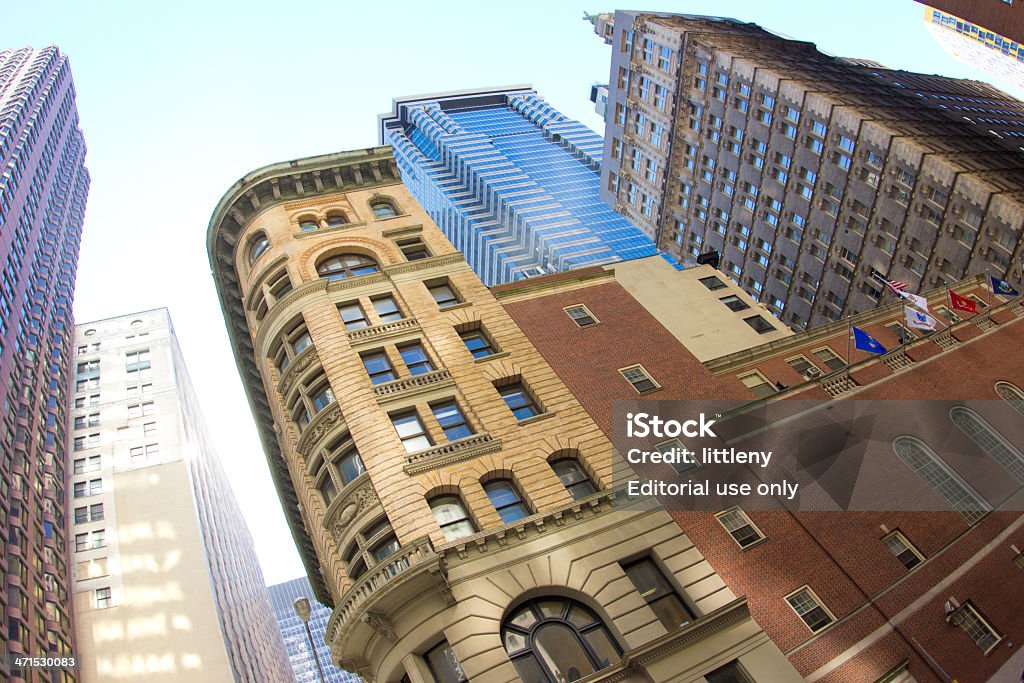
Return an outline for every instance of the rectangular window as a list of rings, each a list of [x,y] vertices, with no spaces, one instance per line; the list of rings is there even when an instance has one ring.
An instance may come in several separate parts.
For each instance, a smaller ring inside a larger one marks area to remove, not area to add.
[[[736,311],[742,311],[750,307],[736,295],[730,295],[720,299],[721,304],[722,303],[731,310]]]
[[[111,606],[111,589],[108,587],[96,589],[95,594],[95,604],[97,608],[105,608]]]
[[[579,327],[583,327],[595,324],[599,322],[586,306],[582,305],[574,305],[563,309],[569,316]]]
[[[397,348],[411,375],[415,375],[427,373],[433,371],[434,367],[421,344],[417,342],[404,345]]]
[[[85,506],[74,508],[74,519],[76,524],[85,523],[89,521],[88,516],[88,508]]]
[[[428,286],[428,289],[438,307],[441,309],[449,308],[458,304],[462,303],[448,282],[441,283]]]
[[[371,299],[372,303],[377,314],[382,322],[391,322],[403,319],[403,315],[396,302],[393,296],[388,295]]]
[[[993,627],[989,625],[982,615],[972,604],[968,602],[961,606],[951,617],[951,621],[965,632],[979,648],[984,653],[989,653],[1002,638]]]
[[[480,329],[460,332],[460,337],[474,358],[483,358],[494,354],[496,351],[488,336]]]
[[[647,557],[621,566],[623,570],[666,629],[673,631],[691,622],[695,618],[669,581],[651,557]]]
[[[140,350],[126,353],[126,370],[129,372],[135,372],[151,368],[150,359],[150,351],[147,349]]]
[[[380,351],[364,354],[360,357],[372,384],[379,384],[395,380],[397,377],[385,352],[381,349]]]
[[[619,370],[620,374],[629,382],[638,393],[643,394],[654,390],[661,387],[647,372],[640,364],[632,367],[624,368]]]
[[[150,422],[143,425],[143,436],[155,436],[157,431],[156,422]]]
[[[427,258],[431,255],[425,244],[420,236],[399,240],[396,243],[408,261],[413,261]]]
[[[888,550],[909,570],[921,563],[923,561],[923,557],[906,538],[900,531],[893,531],[882,539]]]
[[[727,287],[725,283],[715,276],[711,276],[699,279],[699,281],[707,288],[712,291]]]
[[[752,683],[752,679],[748,676],[742,668],[738,660],[733,660],[725,665],[708,673],[704,676],[707,683]]]
[[[758,315],[746,318],[744,320],[750,327],[760,334],[764,334],[775,330],[774,328],[766,319]]]
[[[745,549],[765,539],[764,535],[741,509],[737,507],[717,514],[716,518],[729,533],[740,547]]]
[[[407,452],[411,453],[428,448],[433,445],[415,409],[389,415],[391,420]]]
[[[816,374],[820,374],[820,370],[808,359],[805,356],[801,355],[788,359],[786,361],[798,374],[806,376],[810,370],[812,372],[817,371]]]
[[[825,365],[830,372],[836,371],[846,367],[846,362],[833,351],[830,348],[827,347],[812,351],[812,355]]]
[[[738,379],[758,398],[769,396],[776,393],[775,386],[771,383],[758,371],[753,371],[738,376]]]
[[[343,322],[345,329],[349,331],[368,327],[369,323],[361,306],[358,302],[339,303],[338,310]]]
[[[498,389],[499,393],[517,419],[521,421],[537,415],[541,412],[537,406],[532,396],[521,383],[509,384]]]
[[[812,590],[806,586],[785,598],[787,602],[808,627],[811,631],[815,633],[823,629],[835,620],[833,616],[826,609]]]
[[[98,503],[96,504],[92,504],[89,509],[89,515],[90,521],[102,521],[104,518],[104,514],[103,503]]]
[[[453,441],[471,436],[475,433],[468,423],[463,413],[454,400],[450,400],[430,405],[431,409],[448,440]]]

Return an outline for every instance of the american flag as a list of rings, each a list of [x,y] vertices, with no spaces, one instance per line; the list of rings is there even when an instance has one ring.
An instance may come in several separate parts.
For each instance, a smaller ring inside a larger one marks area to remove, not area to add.
[[[904,290],[908,288],[909,284],[895,280],[889,280],[880,273],[876,272],[873,274],[875,278],[882,282],[891,290],[898,295]]]

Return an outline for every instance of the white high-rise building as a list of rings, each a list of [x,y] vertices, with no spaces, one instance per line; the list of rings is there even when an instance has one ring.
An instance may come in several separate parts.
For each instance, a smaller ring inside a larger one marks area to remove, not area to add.
[[[72,397],[70,444],[72,466],[69,514],[78,654],[82,681],[290,681],[294,680],[267,596],[251,538],[208,435],[166,308],[77,325],[75,343],[77,370]]]

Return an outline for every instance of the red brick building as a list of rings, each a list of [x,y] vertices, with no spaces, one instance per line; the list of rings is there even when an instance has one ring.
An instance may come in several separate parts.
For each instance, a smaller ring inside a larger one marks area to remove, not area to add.
[[[960,283],[952,290],[975,300],[980,313],[964,321],[948,314],[945,289],[928,293],[931,310],[949,326],[900,342],[902,307],[898,302],[854,317],[852,322],[891,350],[881,357],[855,350],[846,366],[850,322],[843,321],[702,363],[605,271],[581,277],[579,272],[496,287],[493,291],[544,357],[610,437],[613,400],[739,399],[757,407],[773,401],[815,399],[826,407],[842,401],[927,400],[921,417],[878,421],[873,436],[882,446],[862,475],[879,486],[900,488],[909,499],[940,503],[943,512],[855,511],[769,511],[673,512],[678,522],[735,593],[748,596],[752,615],[809,681],[980,681],[1024,669],[1024,655],[1011,660],[1024,636],[1024,505],[1024,366],[1019,361],[1024,335],[1024,304],[990,297],[980,276]],[[835,463],[848,463],[851,454],[837,452]],[[578,325],[580,307],[590,315]],[[959,499],[956,511],[944,504]]]

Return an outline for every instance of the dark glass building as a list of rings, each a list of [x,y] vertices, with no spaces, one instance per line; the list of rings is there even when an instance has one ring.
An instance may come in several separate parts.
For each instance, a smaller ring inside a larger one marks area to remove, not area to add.
[[[324,683],[359,683],[362,679],[356,675],[335,667],[331,661],[330,647],[325,643],[326,626],[331,615],[331,609],[320,604],[315,597],[308,578],[302,577],[268,587],[267,591],[288,655],[297,683],[316,683],[320,681],[307,634],[302,621],[292,606],[297,598],[304,597],[309,600],[311,608],[309,624],[318,659],[322,670]]]
[[[68,655],[73,652],[65,514],[68,476],[65,429],[70,356],[73,333],[72,302],[78,254],[90,177],[84,166],[86,148],[79,124],[68,58],[53,46],[38,50],[28,48],[0,51],[0,380],[4,401],[0,474],[0,510],[7,529],[0,542],[0,571],[5,589],[0,594],[7,627],[0,634],[3,649],[12,654]],[[76,681],[74,670],[11,670],[8,656],[0,659],[0,680]]]

